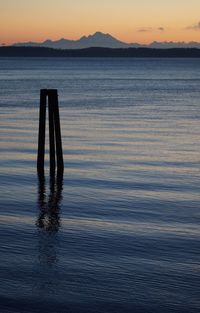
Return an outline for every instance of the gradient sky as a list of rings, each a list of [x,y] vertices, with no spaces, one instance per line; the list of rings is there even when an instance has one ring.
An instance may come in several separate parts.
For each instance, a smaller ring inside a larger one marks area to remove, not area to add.
[[[54,40],[62,38],[77,39],[83,35],[87,35],[99,31],[111,34],[121,40],[127,42],[133,42],[148,43],[155,40],[160,41],[196,41],[200,42],[200,0],[70,0],[0,0],[0,43],[8,44],[21,41],[42,41],[46,39],[50,39]]]

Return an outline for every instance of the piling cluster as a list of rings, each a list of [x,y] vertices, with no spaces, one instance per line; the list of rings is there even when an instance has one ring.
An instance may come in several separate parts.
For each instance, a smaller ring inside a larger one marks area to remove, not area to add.
[[[39,123],[38,146],[37,166],[38,174],[44,174],[45,147],[45,137],[46,121],[47,101],[48,103],[49,130],[49,142],[50,164],[50,175],[54,175],[57,167],[57,174],[62,174],[64,170],[63,154],[62,147],[61,135],[60,122],[58,102],[58,94],[56,89],[41,89],[40,92],[40,104]]]

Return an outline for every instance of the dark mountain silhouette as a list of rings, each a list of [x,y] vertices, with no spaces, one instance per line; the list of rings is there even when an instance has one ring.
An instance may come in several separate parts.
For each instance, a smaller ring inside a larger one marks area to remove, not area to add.
[[[130,46],[129,44],[125,43],[122,42],[116,39],[112,36],[108,34],[106,34],[99,32],[94,33],[96,34],[81,37],[79,40],[70,40],[62,38],[62,39],[56,41],[48,40],[45,41],[40,43],[35,42],[31,42],[17,43],[13,45],[18,46],[30,46],[39,47],[37,46],[44,47],[60,49],[80,49],[92,47],[99,47],[120,48],[125,48]]]
[[[115,38],[109,34],[106,34],[101,32],[97,32],[92,35],[82,37],[78,40],[70,40],[62,38],[62,39],[55,41],[50,40],[46,40],[43,42],[31,42],[15,43],[14,46],[24,46],[41,47],[45,47],[59,49],[82,49],[92,47],[118,48],[137,48],[141,47],[165,49],[168,48],[200,48],[200,43],[196,42],[191,42],[187,43],[183,42],[153,42],[148,45],[143,45],[136,43],[125,43]]]
[[[69,50],[47,48],[43,47],[21,47],[9,46],[0,47],[0,57],[135,57],[168,58],[200,58],[200,49],[194,48],[183,48],[163,49],[141,48],[119,48],[121,49],[101,48],[97,47],[82,49],[67,49]]]
[[[189,43],[183,42],[171,42],[173,41],[167,42],[159,42],[155,41],[145,47],[152,48],[162,49],[179,48],[196,48],[200,49],[200,43],[192,41],[193,42],[187,42]]]

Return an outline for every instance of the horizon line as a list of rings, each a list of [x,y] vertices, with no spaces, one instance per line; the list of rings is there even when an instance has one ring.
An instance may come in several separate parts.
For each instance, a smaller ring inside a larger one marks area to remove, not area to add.
[[[129,45],[136,44],[148,46],[154,43],[166,43],[171,44],[169,43],[182,44],[186,44],[195,43],[200,44],[200,41],[193,41],[195,40],[187,41],[174,41],[170,40],[168,41],[166,40],[162,41],[154,40],[147,43],[134,41],[133,42],[129,42],[121,40],[109,33],[107,33],[99,31],[95,31],[95,32],[87,34],[88,35],[82,35],[78,37],[75,39],[64,37],[60,37],[57,39],[53,39],[47,38],[42,40],[36,41],[38,40],[31,39],[19,41],[14,41],[11,43],[0,43],[0,46],[11,46],[16,44],[27,43],[43,43],[47,41],[56,42],[62,40],[78,41],[82,38],[86,37],[87,38],[94,36],[96,34],[101,34],[110,36],[119,41],[120,41],[125,44]]]

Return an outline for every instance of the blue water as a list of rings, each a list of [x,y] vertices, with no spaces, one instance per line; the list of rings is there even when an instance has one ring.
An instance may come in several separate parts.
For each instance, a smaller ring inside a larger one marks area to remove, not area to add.
[[[200,313],[200,94],[200,61],[196,59],[34,59],[0,58],[0,105],[1,125],[0,186],[1,190],[0,217],[0,313],[7,313],[91,313],[166,313],[170,312],[185,313]],[[39,100],[40,88],[58,88],[65,168],[63,180],[49,182],[48,135],[46,145],[46,164],[45,181],[38,180],[36,170]]]

